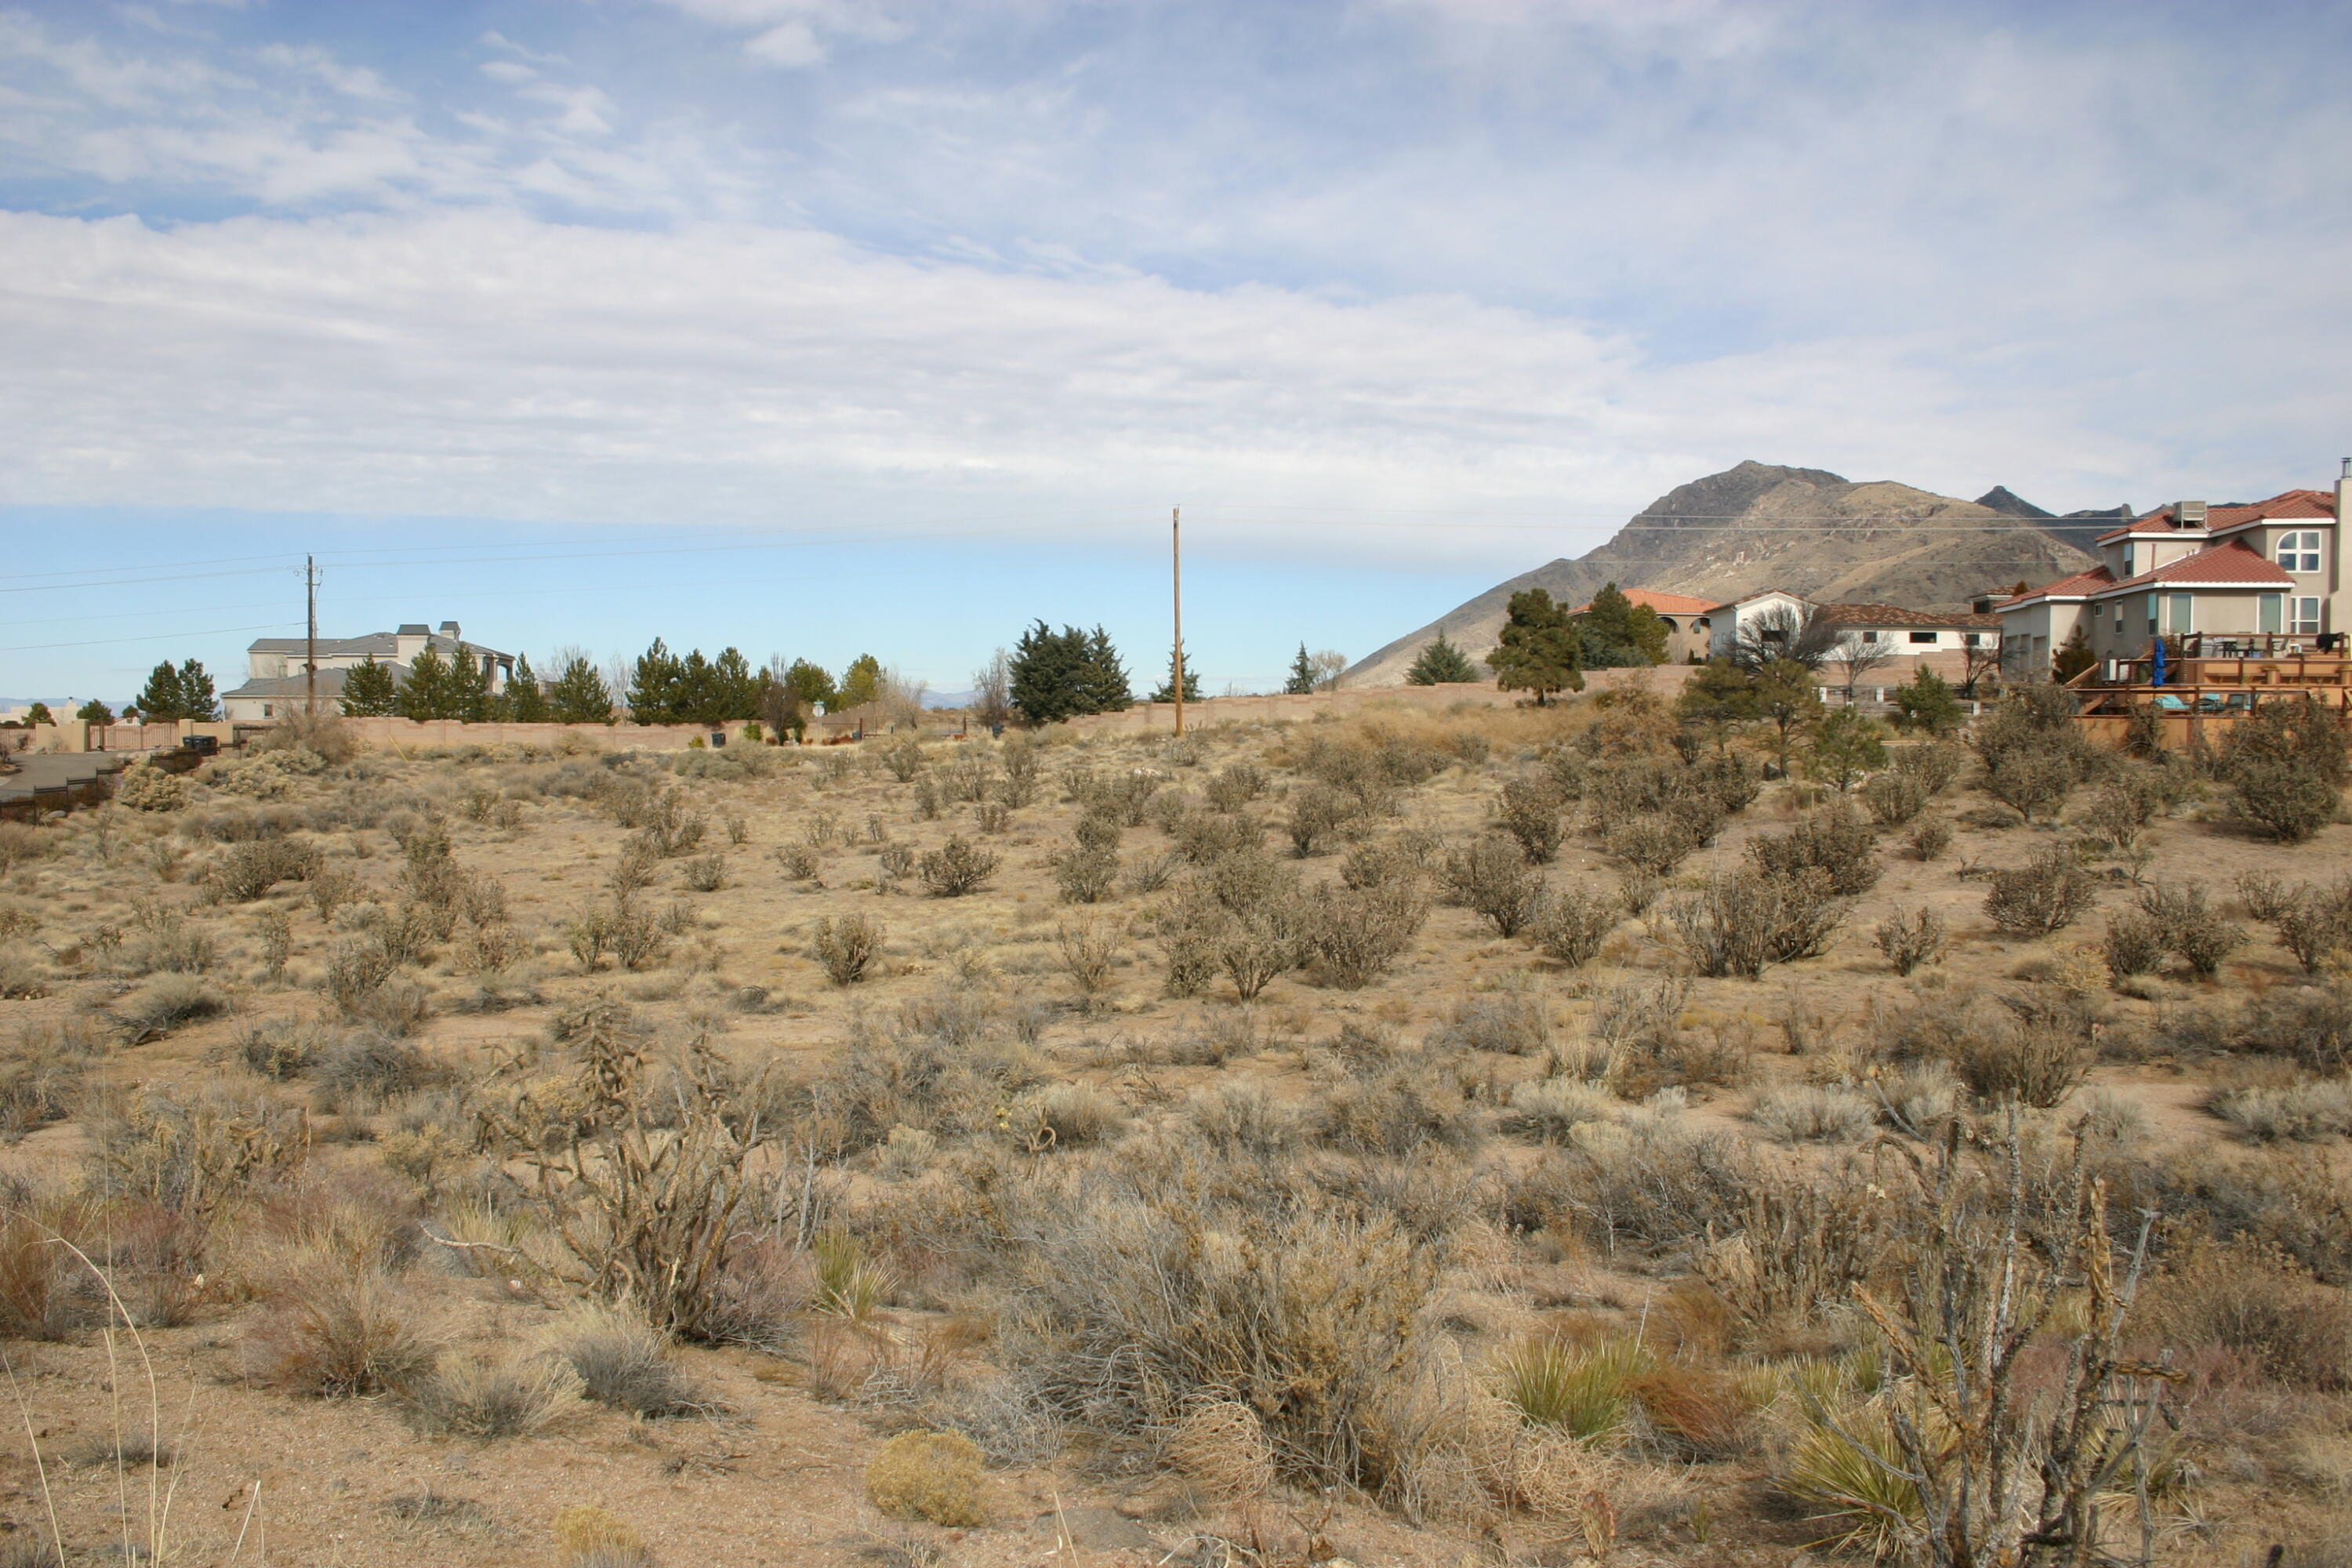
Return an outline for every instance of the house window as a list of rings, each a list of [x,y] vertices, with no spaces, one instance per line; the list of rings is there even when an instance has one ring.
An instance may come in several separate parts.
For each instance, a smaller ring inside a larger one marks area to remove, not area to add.
[[[2293,623],[2288,629],[2294,635],[2312,635],[2321,631],[2321,598],[2316,595],[2298,595],[2292,600],[2294,610]]]
[[[2126,577],[2135,574],[2135,566],[2136,546],[2127,543],[2123,547],[2122,559],[2122,569]]]
[[[2105,605],[2101,603],[2094,603],[2091,606],[2090,615],[2095,619],[2104,617]]]
[[[2193,595],[2188,594],[2173,593],[2163,596],[2168,601],[2167,631],[2176,634],[2185,634],[2193,630],[2192,616]]]
[[[264,703],[263,708],[263,715],[264,719],[274,717],[274,705]]]
[[[2147,631],[2151,637],[2158,632],[2158,617],[2159,595],[2151,593],[2146,599],[2146,611]]]
[[[2284,632],[2285,595],[2278,594],[2263,594],[2258,598],[2258,631],[2263,634],[2275,635]]]
[[[1938,634],[1933,631],[1915,631],[1908,634],[1909,642],[1913,644],[1936,644],[1938,639]]]
[[[2320,554],[2320,533],[2315,531],[2291,532],[2282,535],[2279,542],[2277,559],[2281,568],[2292,573],[2315,573],[2321,570]]]
[[[1963,634],[1964,646],[1970,647],[1978,647],[1983,646],[1982,634],[1970,632]]]
[[[1858,635],[1861,642],[1867,644],[1874,644],[1880,640],[1879,633],[1874,630],[1864,630]]]

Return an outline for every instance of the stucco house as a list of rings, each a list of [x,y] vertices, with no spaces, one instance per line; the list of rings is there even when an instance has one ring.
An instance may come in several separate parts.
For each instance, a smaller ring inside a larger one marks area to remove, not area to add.
[[[1633,605],[1648,606],[1664,622],[1668,636],[1666,659],[1668,663],[1681,663],[1707,657],[1711,645],[1712,632],[1711,614],[1717,606],[1710,599],[1636,588],[1621,589],[1625,598]],[[1576,606],[1573,614],[1582,615],[1591,607],[1590,602]]]
[[[2352,627],[2352,605],[2345,605],[2336,530],[2352,487],[2352,458],[2333,491],[2294,489],[2260,502],[2213,506],[2189,500],[2160,508],[2098,537],[2098,564],[2001,602],[1996,607],[2004,629],[2005,672],[2012,679],[2046,679],[2054,658],[2079,628],[2089,649],[2101,662],[2143,656],[2158,636],[2193,637],[2205,654],[2334,652]]]
[[[1783,590],[1769,589],[1710,607],[1708,612],[1709,632],[1708,657],[1730,658],[1737,649],[1743,628],[1751,627],[1758,617],[1779,612],[1801,617],[1813,607],[1809,601]]]
[[[457,621],[444,621],[437,632],[424,624],[402,624],[396,630],[345,638],[320,638],[317,643],[317,694],[323,710],[335,711],[347,671],[371,660],[392,670],[395,680],[404,680],[414,661],[428,645],[451,660],[462,646],[491,670],[491,693],[502,692],[514,667],[514,656],[464,640]],[[269,722],[298,710],[306,695],[306,638],[271,637],[255,640],[248,647],[248,679],[243,685],[221,696],[224,715],[229,722]]]

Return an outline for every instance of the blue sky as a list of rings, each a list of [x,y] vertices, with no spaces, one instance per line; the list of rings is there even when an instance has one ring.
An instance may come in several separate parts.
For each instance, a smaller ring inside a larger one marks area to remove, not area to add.
[[[631,0],[0,4],[0,693],[120,697],[166,654],[235,670],[245,640],[299,618],[298,554],[323,556],[328,631],[456,617],[493,647],[628,652],[652,638],[842,662],[865,650],[948,689],[1030,618],[1108,623],[1139,671],[1164,661],[1166,513],[1187,509],[1188,640],[1212,689],[1272,683],[1299,641],[1360,655],[1509,573],[1587,548],[1671,486],[1750,457],[1972,494],[2000,481],[2053,508],[2253,495],[2331,479],[2352,437],[2342,350],[2352,338],[2352,13],[2339,5],[1755,4],[1755,0],[1365,0],[1353,4]]]

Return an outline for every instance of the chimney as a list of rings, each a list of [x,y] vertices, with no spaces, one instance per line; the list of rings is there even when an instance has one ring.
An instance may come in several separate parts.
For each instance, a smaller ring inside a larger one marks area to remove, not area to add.
[[[2205,529],[2208,521],[2208,502],[2201,500],[2182,500],[2176,503],[2176,525],[2182,529]]]
[[[2347,516],[2347,500],[2352,500],[2352,456],[2342,459],[2341,474],[2336,488],[2336,519],[2339,525],[2352,524],[2352,516]]]
[[[459,624],[453,620],[445,620],[439,626],[440,634],[454,640],[462,640]]]

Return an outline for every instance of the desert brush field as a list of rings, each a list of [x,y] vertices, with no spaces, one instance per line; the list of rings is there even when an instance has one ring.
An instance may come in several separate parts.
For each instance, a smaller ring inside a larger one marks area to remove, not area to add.
[[[179,778],[135,766],[110,805],[0,831],[0,1347],[5,1353],[0,1564],[1263,1564],[2086,1563],[2337,1568],[2352,1563],[2352,828],[2336,823],[2345,735],[2316,710],[2247,727],[2217,756],[2098,751],[2050,700],[2013,698],[1960,734],[1892,737],[1885,764],[1780,777],[1769,742],[1643,697],[1229,727],[1205,703],[1186,738],[1038,734],[608,754],[355,750],[330,721]]]

